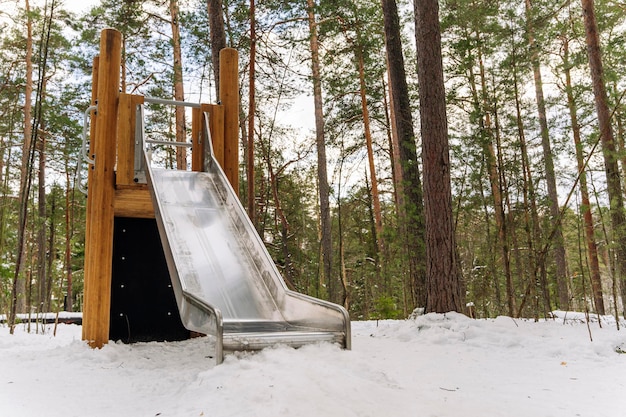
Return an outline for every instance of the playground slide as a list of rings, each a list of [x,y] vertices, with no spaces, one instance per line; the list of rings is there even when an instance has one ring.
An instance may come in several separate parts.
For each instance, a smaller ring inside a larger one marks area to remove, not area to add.
[[[151,167],[146,153],[147,178],[154,204],[158,226],[183,325],[189,330],[213,336],[216,342],[216,360],[221,363],[224,351],[253,350],[276,344],[285,344],[296,347],[321,341],[338,343],[350,349],[350,323],[348,314],[343,307],[288,290],[282,278],[219,165],[212,156],[211,145],[207,143],[206,172],[175,171]]]

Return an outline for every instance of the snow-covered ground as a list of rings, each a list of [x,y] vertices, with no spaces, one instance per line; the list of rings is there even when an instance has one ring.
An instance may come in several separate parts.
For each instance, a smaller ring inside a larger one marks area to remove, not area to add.
[[[353,349],[349,352],[327,344],[304,347],[296,350],[285,347],[272,348],[253,354],[228,355],[222,365],[215,367],[205,338],[173,343],[110,344],[100,350],[91,350],[81,340],[81,326],[60,324],[55,338],[50,328],[44,335],[26,333],[22,324],[11,337],[6,326],[0,326],[0,417],[141,416],[339,416],[380,417],[403,416],[525,416],[602,416],[621,417],[626,415],[626,353],[626,328],[618,331],[614,322],[590,323],[589,328],[571,312],[565,322],[560,312],[555,320],[536,322],[503,317],[485,320],[473,320],[451,312],[445,315],[429,314],[413,320],[353,322]]]

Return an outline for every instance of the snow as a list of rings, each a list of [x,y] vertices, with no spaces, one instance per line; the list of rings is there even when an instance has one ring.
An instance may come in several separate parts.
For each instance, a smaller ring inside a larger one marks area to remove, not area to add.
[[[327,343],[296,349],[281,346],[254,353],[229,354],[222,365],[215,366],[207,340],[202,338],[172,343],[109,344],[100,350],[92,350],[81,340],[81,326],[60,324],[55,338],[50,324],[45,334],[28,334],[24,325],[20,325],[12,337],[5,326],[0,327],[0,416],[164,416],[453,416],[625,416],[626,405],[626,353],[626,329],[618,331],[614,320],[607,318],[587,324],[581,314],[556,312],[553,319],[539,322],[501,317],[476,321],[455,313],[426,315],[403,321],[378,321],[352,322],[353,350],[346,351]]]

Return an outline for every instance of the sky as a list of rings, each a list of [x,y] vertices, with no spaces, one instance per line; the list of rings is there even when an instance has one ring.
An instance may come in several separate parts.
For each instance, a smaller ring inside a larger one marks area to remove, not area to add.
[[[67,9],[77,12],[83,12],[94,6],[99,4],[101,0],[61,0]],[[42,0],[37,0],[40,1]]]

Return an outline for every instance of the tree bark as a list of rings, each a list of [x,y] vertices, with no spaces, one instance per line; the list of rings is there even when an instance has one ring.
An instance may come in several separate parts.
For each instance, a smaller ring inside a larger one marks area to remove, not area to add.
[[[482,49],[480,45],[481,37],[478,31],[475,35],[479,45],[477,49],[477,61],[479,69],[479,78],[482,94],[479,93],[473,68],[473,63],[471,59],[468,71],[469,82],[475,109],[480,116],[478,120],[481,143],[492,195],[497,234],[497,241],[496,245],[502,258],[506,285],[508,314],[513,317],[515,308],[515,303],[510,265],[510,250],[504,208],[502,176],[499,171],[499,165],[494,145],[494,136],[488,106],[490,101],[488,93]],[[499,280],[497,271],[494,265],[494,280]]]
[[[626,173],[626,153],[625,130],[623,117],[624,117],[622,106],[618,104],[616,108],[613,111],[617,129],[616,135],[616,139],[618,152],[621,156],[620,160],[621,166],[621,170],[622,174]],[[617,80],[613,80],[612,85],[613,95],[617,97],[622,94]],[[626,180],[622,185],[624,189],[624,193],[626,193]],[[622,99],[619,97],[618,101]]]
[[[511,269],[511,245],[515,246],[516,238],[515,227],[508,227],[514,224],[510,201],[510,196],[502,150],[501,131],[499,120],[497,97],[494,97],[493,113],[494,115],[496,155],[498,178],[498,183],[500,187],[501,201],[502,207],[501,211],[503,225],[502,226],[500,238],[502,243],[503,261],[504,265],[507,302],[511,316],[514,314],[514,307],[515,301],[513,277]],[[499,294],[496,298],[501,300],[500,294],[499,282],[496,282],[495,287],[496,294]],[[492,88],[497,88],[493,85]]]
[[[372,204],[374,213],[375,227],[376,234],[375,238],[378,256],[377,255],[378,262],[380,256],[383,252],[383,231],[382,216],[376,171],[374,160],[374,156],[370,123],[370,119],[366,94],[365,72],[363,52],[360,45],[357,45],[357,57],[359,68],[359,73],[360,95],[364,129],[364,133],[366,141],[371,188]]]
[[[46,155],[45,151],[46,141],[46,135],[43,131],[45,126],[43,122],[40,124],[42,132],[38,136],[37,146],[38,162],[37,213],[38,222],[37,226],[38,230],[37,247],[37,273],[38,295],[38,301],[37,312],[48,312],[48,283],[46,271],[47,271],[47,254],[51,257],[51,252],[47,249],[46,231],[46,220],[47,216],[46,203]]]
[[[581,0],[586,34],[586,42],[599,129],[603,152],[608,195],[610,203],[610,212],[613,240],[615,244],[615,251],[617,258],[616,272],[621,284],[621,294],[623,305],[626,306],[626,256],[626,219],[624,213],[624,206],[618,162],[618,155],[615,144],[613,130],[611,124],[611,115],[609,110],[601,56],[599,37],[594,8],[594,0]]]
[[[393,178],[394,190],[394,199],[396,210],[398,217],[402,217],[404,208],[402,171],[400,162],[399,147],[400,149],[395,121],[392,93],[390,86],[389,88],[389,96],[384,95],[385,117],[388,128],[387,129],[388,140],[390,149],[390,157],[392,162],[391,166]],[[389,75],[387,72],[387,77],[389,80]],[[383,87],[385,83],[383,78]],[[404,220],[399,223],[403,224]],[[392,83],[388,82],[389,86]]]
[[[52,296],[54,272],[53,265],[56,255],[56,249],[55,245],[56,239],[56,197],[53,195],[47,215],[49,219],[47,243],[47,254],[46,259],[47,263],[46,268],[46,290],[45,297],[46,307],[43,311],[48,312],[52,312]],[[57,312],[59,307],[57,306]]]
[[[25,305],[25,300],[26,284],[24,279],[20,277],[24,248],[24,240],[27,218],[26,207],[27,209],[28,191],[30,183],[30,176],[29,167],[31,166],[32,144],[32,104],[33,82],[33,66],[32,62],[33,50],[33,37],[31,12],[29,0],[25,0],[26,22],[27,35],[26,42],[26,53],[25,57],[26,69],[26,76],[24,110],[24,141],[22,149],[22,156],[20,186],[20,210],[16,262],[11,290],[11,305],[8,322],[10,329],[10,333],[13,334],[15,325],[16,313],[24,311]]]
[[[73,230],[72,226],[73,222],[72,197],[72,192],[75,187],[68,187],[71,182],[71,177],[69,159],[67,154],[64,159],[65,167],[65,177],[67,185],[65,189],[65,208],[64,212],[65,226],[64,264],[65,275],[66,279],[66,300],[64,304],[64,310],[71,312],[73,311],[73,272],[71,260],[72,260],[71,239],[73,234]]]
[[[289,252],[288,241],[290,226],[282,207],[279,192],[278,176],[274,171],[270,155],[271,153],[270,149],[267,149],[264,153],[266,156],[266,162],[268,167],[268,171],[272,196],[274,200],[274,204],[278,219],[280,220],[281,248],[282,255],[284,259],[285,267],[284,277],[286,283],[291,290],[295,290],[295,285],[294,280],[295,276],[292,258],[291,254]]]
[[[464,311],[460,268],[457,252],[453,217],[452,212],[451,181],[447,121],[439,20],[438,0],[416,0],[414,4],[416,19],[418,77],[420,96],[420,107],[424,185],[424,205],[426,240],[426,274],[427,296],[426,312],[433,312]]]
[[[384,20],[385,42],[393,112],[393,125],[395,125],[399,144],[399,156],[403,182],[404,204],[403,210],[406,218],[405,237],[409,260],[409,273],[412,286],[412,306],[426,306],[426,281],[425,276],[426,266],[424,240],[424,213],[422,187],[417,157],[416,140],[414,130],[403,56],[397,5],[395,0],[382,0],[382,5]]]
[[[211,56],[215,82],[215,87],[216,97],[219,98],[220,96],[219,92],[220,78],[219,72],[220,64],[219,52],[226,47],[226,35],[225,31],[222,0],[207,0],[207,5],[209,21],[211,50]]]
[[[249,73],[249,99],[248,122],[248,130],[246,156],[247,195],[247,204],[248,216],[256,227],[255,194],[255,178],[254,155],[254,138],[255,128],[254,130],[256,105],[255,100],[255,72],[256,50],[256,27],[255,4],[255,0],[250,0],[250,50]]]
[[[313,83],[316,139],[320,209],[321,233],[321,254],[323,267],[322,272],[323,276],[322,280],[327,286],[328,293],[330,300],[335,300],[334,294],[333,281],[331,276],[332,264],[332,251],[330,207],[329,203],[330,193],[327,174],[327,166],[326,149],[324,135],[324,124],[322,94],[321,84],[318,30],[315,18],[315,4],[314,0],[307,0],[307,5],[308,19],[310,34],[310,43],[312,67],[312,79]]]
[[[532,22],[532,7],[531,0],[525,0],[529,47],[531,52],[530,59],[533,69],[535,91],[541,135],[546,180],[550,205],[551,226],[555,230],[553,243],[556,268],[556,278],[559,308],[564,309],[569,309],[569,294],[567,282],[567,267],[562,229],[560,219],[560,214],[553,158],[547,121],[547,116],[539,58],[538,47],[534,37],[534,28]],[[550,306],[550,299],[545,299],[546,306]]]
[[[351,301],[348,281],[345,260],[345,243],[343,226],[342,201],[341,197],[342,189],[342,173],[344,161],[342,157],[339,167],[338,193],[339,197],[337,200],[337,214],[338,236],[339,258],[340,272],[343,294],[343,300],[342,305],[349,311]],[[344,148],[342,142],[342,152]],[[366,283],[365,287],[369,287]]]
[[[182,52],[180,35],[179,12],[178,0],[171,0],[169,5],[171,21],[173,51],[174,63],[173,67],[174,77],[174,96],[176,101],[184,101],[183,69],[182,64]],[[177,142],[186,142],[186,137],[185,108],[181,106],[176,106],[175,111],[175,133]],[[187,165],[186,148],[182,147],[176,147],[176,167],[180,170],[187,170]]]
[[[520,156],[522,168],[522,187],[524,222],[525,227],[528,256],[527,267],[525,271],[519,271],[520,275],[524,276],[527,290],[521,300],[517,312],[513,314],[514,317],[521,315],[529,293],[536,284],[537,280],[537,257],[535,247],[540,237],[539,220],[535,201],[536,199],[532,174],[530,167],[529,157],[526,142],[522,116],[522,109],[519,90],[519,85],[517,71],[517,52],[514,50],[512,56],[512,71],[516,114],[515,115],[520,151]],[[511,46],[515,49],[515,43],[512,41]],[[513,297],[512,292],[508,296]]]
[[[565,91],[567,96],[574,143],[576,154],[581,196],[581,205],[580,209],[583,215],[583,219],[586,245],[589,264],[591,284],[595,308],[598,314],[605,315],[605,310],[597,247],[595,239],[594,227],[586,175],[580,127],[577,115],[577,107],[573,92],[573,88],[571,78],[571,64],[569,58],[569,41],[566,37],[562,39],[563,53],[562,57],[565,79]]]

